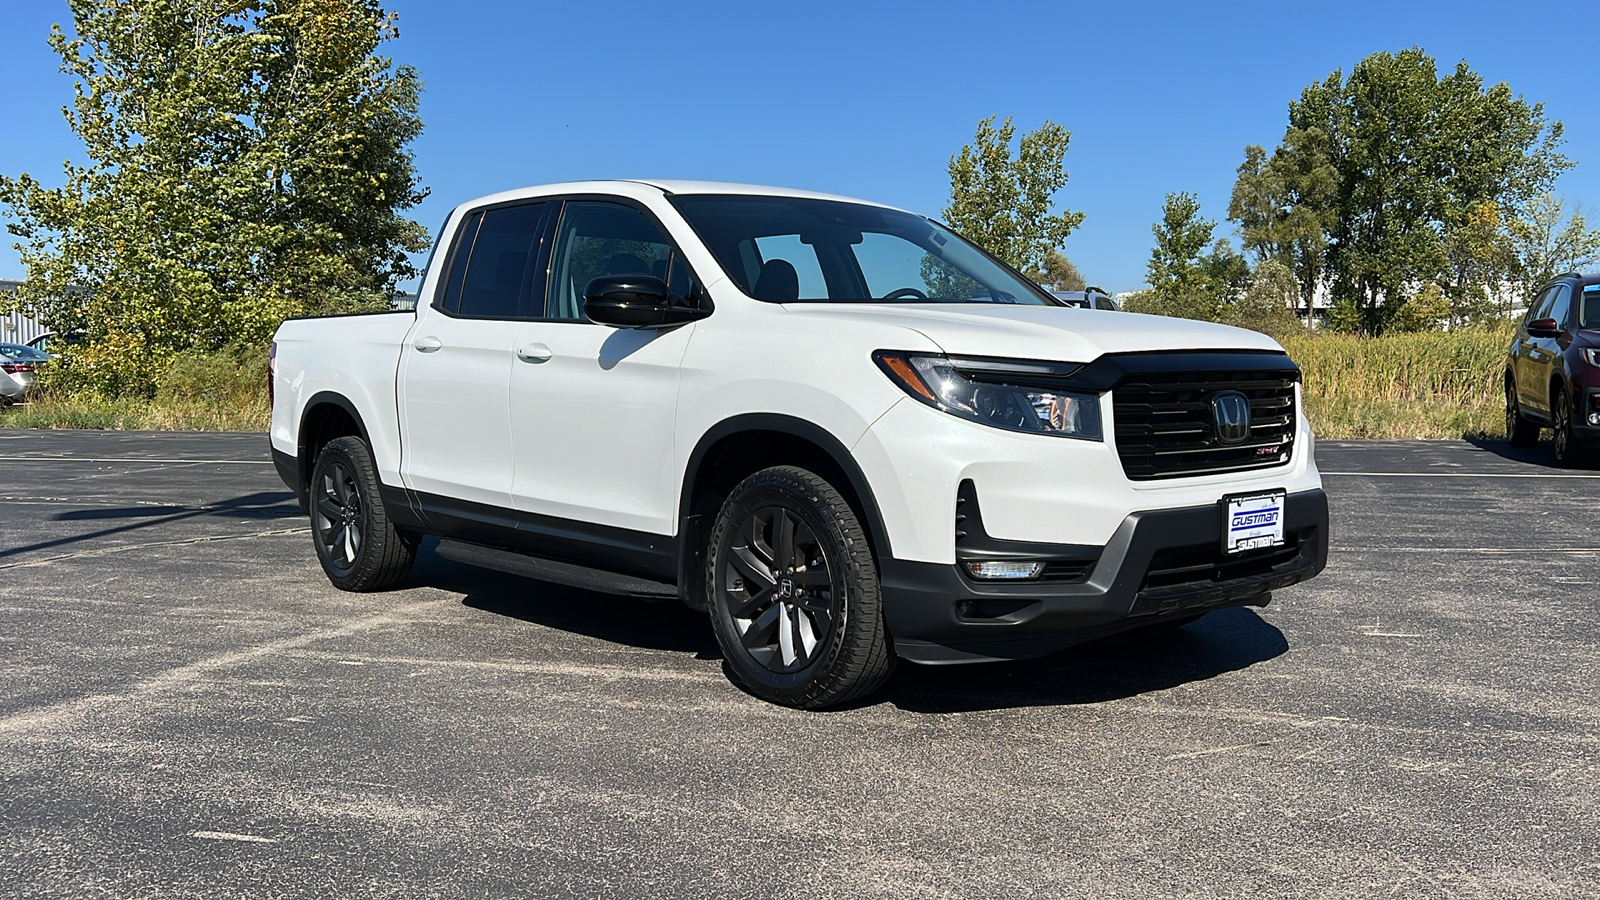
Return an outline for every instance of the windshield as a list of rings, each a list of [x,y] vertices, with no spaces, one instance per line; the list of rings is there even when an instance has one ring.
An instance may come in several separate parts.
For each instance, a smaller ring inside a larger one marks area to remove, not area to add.
[[[15,344],[0,344],[0,354],[18,361],[47,361],[49,358],[47,354],[28,346]]]
[[[1583,288],[1578,326],[1583,329],[1600,329],[1600,284],[1587,285]]]
[[[725,195],[678,195],[670,198],[730,277],[747,295],[769,302],[931,302],[1060,305],[1049,296],[945,228],[925,218],[898,211],[839,201],[769,196]]]

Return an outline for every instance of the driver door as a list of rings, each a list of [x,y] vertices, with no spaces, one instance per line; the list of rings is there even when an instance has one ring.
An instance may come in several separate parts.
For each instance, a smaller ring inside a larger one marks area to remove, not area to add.
[[[702,303],[697,281],[658,222],[644,208],[620,200],[568,200],[562,209],[553,244],[544,318],[524,323],[517,333],[510,385],[512,441],[516,457],[510,493],[528,528],[570,532],[573,523],[612,527],[664,538],[674,535],[681,473],[674,471],[674,433],[681,361],[696,325],[656,329],[623,329],[591,323],[583,314],[583,291],[590,280],[601,275],[644,274],[662,278],[685,303]]]

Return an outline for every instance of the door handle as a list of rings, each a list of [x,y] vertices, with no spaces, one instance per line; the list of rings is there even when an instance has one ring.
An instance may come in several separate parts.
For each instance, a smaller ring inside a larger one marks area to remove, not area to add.
[[[541,343],[537,343],[520,348],[517,352],[518,358],[525,362],[532,363],[543,363],[552,358],[553,354],[549,347]]]
[[[414,346],[417,350],[425,353],[429,353],[437,351],[442,348],[443,344],[437,337],[427,336],[418,339],[414,342]]]

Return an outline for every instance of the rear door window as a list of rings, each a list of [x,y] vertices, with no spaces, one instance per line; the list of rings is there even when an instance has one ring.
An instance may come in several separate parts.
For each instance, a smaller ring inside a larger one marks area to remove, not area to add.
[[[546,204],[541,202],[493,208],[484,213],[474,241],[464,279],[457,312],[462,317],[504,319],[526,318],[538,314],[534,302],[539,238],[543,227]]]
[[[482,217],[482,212],[472,212],[456,233],[449,259],[449,268],[438,290],[435,306],[445,312],[455,314],[459,307],[462,285],[473,245]]]

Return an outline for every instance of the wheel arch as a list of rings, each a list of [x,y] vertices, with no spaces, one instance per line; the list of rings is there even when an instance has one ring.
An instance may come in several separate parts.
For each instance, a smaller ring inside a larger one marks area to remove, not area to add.
[[[371,448],[372,443],[363,418],[353,402],[343,395],[332,391],[322,391],[308,399],[301,417],[297,442],[297,458],[303,497],[310,482],[311,469],[321,448],[330,441],[342,436],[358,436]]]
[[[682,482],[679,509],[679,582],[684,601],[699,609],[702,581],[700,548],[711,517],[729,491],[751,473],[776,465],[797,465],[814,471],[838,488],[864,526],[875,558],[882,559],[892,555],[890,542],[878,504],[865,475],[844,443],[825,429],[809,421],[780,414],[756,413],[730,417],[705,431],[687,460]]]

